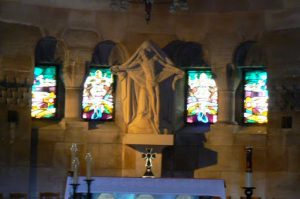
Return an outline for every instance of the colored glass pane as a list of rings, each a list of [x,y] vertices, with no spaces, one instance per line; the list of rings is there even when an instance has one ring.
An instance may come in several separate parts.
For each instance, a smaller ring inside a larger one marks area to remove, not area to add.
[[[110,70],[106,68],[90,68],[89,74],[86,79],[84,85],[82,105],[82,118],[90,120],[109,120],[113,118],[114,105],[113,102],[113,76]]]
[[[188,79],[188,83],[187,106],[187,123],[214,123],[217,121],[218,105],[218,96],[217,87],[211,71],[209,70],[197,70],[193,71],[187,71]]]
[[[31,116],[34,118],[54,118],[56,113],[56,88],[57,82],[56,78],[57,76],[57,67],[55,66],[36,66],[34,69],[34,81],[32,87],[32,99]]]
[[[267,117],[268,113],[268,101],[269,95],[268,97],[267,82],[267,72],[263,70],[252,70],[250,71],[245,71],[244,82],[245,80],[244,91],[244,122],[247,123],[267,123],[268,119]]]

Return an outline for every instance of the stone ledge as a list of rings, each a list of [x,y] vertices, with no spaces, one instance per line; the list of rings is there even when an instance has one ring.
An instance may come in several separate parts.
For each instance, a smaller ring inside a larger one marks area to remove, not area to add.
[[[170,146],[174,145],[174,135],[169,135],[151,134],[126,134],[123,139],[123,144],[132,145],[155,145],[166,146]]]
[[[121,137],[123,136],[120,133],[116,132],[106,132],[108,133],[92,131],[87,131],[87,141],[88,143],[105,144],[113,143],[115,144],[122,143]]]

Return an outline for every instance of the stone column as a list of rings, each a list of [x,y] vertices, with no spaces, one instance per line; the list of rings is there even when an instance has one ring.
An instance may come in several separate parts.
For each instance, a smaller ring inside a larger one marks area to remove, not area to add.
[[[81,118],[81,113],[80,109],[81,105],[81,89],[84,77],[85,65],[85,61],[82,60],[84,59],[79,59],[78,56],[79,52],[75,53],[77,57],[71,58],[68,64],[65,66],[64,71],[65,94],[65,119],[78,120]]]
[[[218,122],[228,123],[233,124],[235,123],[235,114],[234,109],[235,111],[235,91],[233,90],[219,90],[218,95],[219,93],[219,107],[218,118]]]
[[[80,109],[81,101],[80,102],[81,96],[81,91],[80,87],[66,87],[65,92],[65,118],[70,119],[80,119],[81,117],[81,113]]]
[[[220,70],[219,74],[217,74],[217,80],[219,99],[218,98],[219,105],[218,118],[218,122],[220,122],[232,124],[236,124],[235,117],[235,93],[240,80],[238,76],[238,71],[233,64],[230,63]]]

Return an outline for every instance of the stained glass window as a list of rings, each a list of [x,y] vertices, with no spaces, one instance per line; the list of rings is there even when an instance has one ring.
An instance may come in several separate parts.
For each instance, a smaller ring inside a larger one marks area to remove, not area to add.
[[[244,122],[247,123],[267,123],[268,119],[267,117],[268,113],[268,101],[269,95],[268,97],[267,82],[267,72],[264,70],[247,70],[244,74],[244,82],[245,80],[244,89]]]
[[[186,118],[187,123],[213,123],[217,122],[218,104],[218,93],[216,84],[211,71],[209,70],[192,70],[188,71],[187,70],[188,82],[187,105],[187,120]]]
[[[36,66],[34,69],[34,81],[32,87],[32,99],[31,116],[34,118],[54,118],[56,115],[56,105],[57,93],[56,95],[57,89],[57,66]]]
[[[110,69],[106,68],[94,67],[90,67],[88,75],[84,83],[83,93],[82,106],[82,118],[89,120],[109,120],[113,119],[114,104],[113,91],[113,76]]]

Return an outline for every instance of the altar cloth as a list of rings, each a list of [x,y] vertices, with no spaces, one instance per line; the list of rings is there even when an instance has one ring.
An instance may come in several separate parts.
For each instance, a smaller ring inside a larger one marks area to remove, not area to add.
[[[91,192],[100,194],[103,193],[108,193],[116,196],[116,194],[145,194],[152,195],[154,199],[156,195],[157,196],[173,196],[174,199],[178,196],[212,196],[219,197],[222,199],[226,199],[225,183],[223,179],[198,179],[176,178],[139,178],[117,177],[93,177],[94,180],[91,185]],[[80,193],[87,193],[87,186],[85,181],[85,177],[79,177],[77,192]],[[72,193],[72,178],[68,176],[66,184],[65,199],[69,198]],[[113,197],[117,199],[119,198]]]

